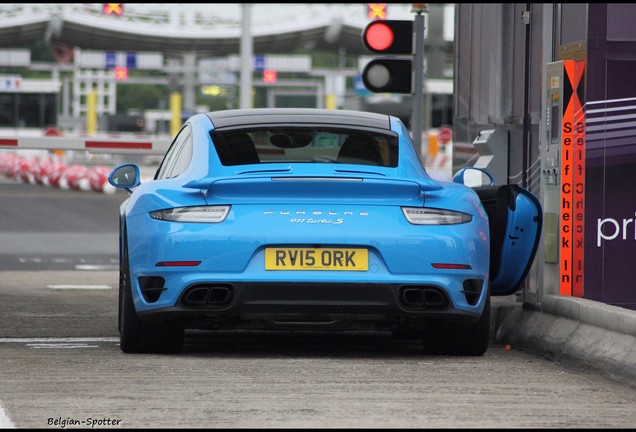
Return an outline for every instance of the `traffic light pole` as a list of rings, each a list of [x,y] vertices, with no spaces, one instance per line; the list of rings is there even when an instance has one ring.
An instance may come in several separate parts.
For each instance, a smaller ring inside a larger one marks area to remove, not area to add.
[[[412,109],[412,136],[416,150],[421,153],[422,143],[423,99],[424,69],[424,42],[425,18],[421,10],[418,10],[414,21],[415,42],[414,71],[414,89]]]
[[[408,59],[396,57],[382,57],[374,59],[367,63],[362,72],[362,82],[367,89],[376,93],[407,93],[413,95],[413,100],[411,120],[411,134],[417,151],[421,153],[422,139],[423,106],[424,62],[424,43],[425,17],[423,13],[427,12],[427,3],[414,3],[412,10],[416,14],[414,22],[403,20],[379,20],[373,21],[366,26],[362,35],[364,45],[370,52],[393,55],[409,55],[414,57]]]

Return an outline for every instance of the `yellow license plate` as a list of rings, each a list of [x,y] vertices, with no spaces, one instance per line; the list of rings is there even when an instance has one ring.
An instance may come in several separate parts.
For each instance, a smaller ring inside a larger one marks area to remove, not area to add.
[[[265,270],[337,270],[364,271],[368,270],[368,253],[367,249],[361,248],[266,248],[265,255]]]

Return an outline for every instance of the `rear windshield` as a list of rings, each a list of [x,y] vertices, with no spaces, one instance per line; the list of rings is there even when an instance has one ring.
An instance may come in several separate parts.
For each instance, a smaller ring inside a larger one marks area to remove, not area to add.
[[[281,128],[280,127],[254,130],[212,131],[211,137],[222,164],[228,166],[251,164],[300,162],[301,163],[338,163],[368,165],[386,167],[396,167],[398,158],[398,135],[360,130],[321,128]]]

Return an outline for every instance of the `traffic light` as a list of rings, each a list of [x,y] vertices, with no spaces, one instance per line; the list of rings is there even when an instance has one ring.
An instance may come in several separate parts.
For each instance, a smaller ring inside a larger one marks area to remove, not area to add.
[[[266,83],[272,83],[272,84],[277,82],[277,71],[273,69],[265,69],[263,72],[263,82]]]
[[[413,63],[412,58],[380,57],[369,62],[362,72],[362,82],[368,90],[378,93],[412,93],[412,75]],[[391,20],[379,20],[369,23],[363,31],[362,37],[364,46],[370,51],[374,53],[397,55],[413,55],[413,21]]]
[[[370,51],[375,53],[390,54],[413,54],[413,22],[400,20],[380,20],[374,21],[367,25],[363,32],[363,45]]]
[[[119,66],[114,68],[115,79],[119,81],[123,81],[127,80],[128,76],[128,68]]]
[[[377,93],[412,93],[412,61],[407,59],[400,59],[381,58],[370,61],[364,68],[362,74],[362,82],[369,91]]]

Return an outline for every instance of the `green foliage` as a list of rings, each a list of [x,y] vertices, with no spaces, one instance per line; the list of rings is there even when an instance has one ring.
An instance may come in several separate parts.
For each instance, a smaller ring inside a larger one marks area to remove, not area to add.
[[[169,107],[169,92],[166,86],[154,84],[138,84],[134,85],[117,83],[117,90],[116,109],[117,113],[126,113],[127,110],[132,109],[144,110],[149,109],[156,109],[162,105],[160,101],[164,101],[162,106]]]
[[[25,48],[29,48],[31,51],[31,62],[42,62],[55,63],[55,59],[51,45],[47,44],[44,40],[35,42],[32,46],[24,47]]]
[[[196,100],[197,105],[204,105],[209,107],[209,111],[216,111],[228,109],[229,100],[227,96],[206,96],[199,93],[197,96],[197,102]]]
[[[318,68],[337,68],[339,64],[339,56],[337,52],[327,51],[317,51],[311,53],[312,59],[312,66]]]

